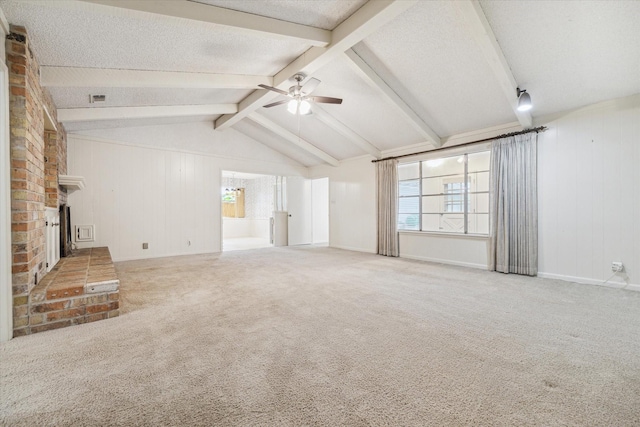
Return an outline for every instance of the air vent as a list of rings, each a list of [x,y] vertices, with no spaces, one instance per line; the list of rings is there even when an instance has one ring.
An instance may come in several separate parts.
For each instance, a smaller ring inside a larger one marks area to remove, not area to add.
[[[106,100],[106,95],[90,95],[90,103],[98,103],[105,102]]]

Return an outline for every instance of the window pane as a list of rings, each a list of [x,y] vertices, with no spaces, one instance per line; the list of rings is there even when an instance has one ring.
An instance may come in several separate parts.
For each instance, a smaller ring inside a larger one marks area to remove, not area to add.
[[[468,172],[484,171],[488,171],[490,168],[490,151],[485,151],[483,152],[468,154]]]
[[[423,214],[422,219],[422,231],[428,231],[448,232],[457,233],[464,233],[464,215],[451,213],[452,214]]]
[[[419,180],[412,180],[410,181],[399,181],[399,197],[408,196],[419,196]]]
[[[457,193],[464,192],[463,179],[463,174],[458,175],[451,175],[440,177],[423,178],[422,190],[424,195],[434,194]]]
[[[405,197],[403,198],[399,198],[399,213],[404,214],[419,214],[419,197]]]
[[[477,172],[469,173],[469,178],[470,190],[468,190],[472,192],[485,191],[489,191],[489,171],[485,172]]]
[[[404,197],[399,197],[399,229],[408,230],[417,230],[419,226],[424,231],[430,231],[461,234],[465,232],[465,216],[467,220],[466,225],[469,234],[488,234],[489,224],[489,185],[490,151],[467,154],[467,163],[468,175],[465,177],[465,155],[458,155],[432,159],[420,162],[399,165],[399,195]],[[423,177],[420,182],[420,171]]]
[[[441,194],[443,191],[442,182],[442,178],[439,177],[435,178],[427,178],[423,179],[422,189],[423,195],[434,194]]]
[[[400,181],[404,180],[417,179],[419,178],[419,172],[420,162],[414,163],[407,163],[398,165],[398,180]]]
[[[444,196],[440,195],[435,196],[426,196],[422,197],[422,213],[429,213],[433,214],[438,213],[444,213]]]
[[[489,193],[481,193],[479,194],[469,194],[469,208],[468,213],[489,213]]]
[[[419,230],[419,218],[418,214],[398,214],[398,230]]]
[[[434,159],[422,162],[423,177],[428,177],[458,174],[464,174],[464,169],[463,156],[456,156],[454,157],[450,157]]]
[[[468,214],[468,233],[475,234],[488,234],[489,230],[489,214]]]

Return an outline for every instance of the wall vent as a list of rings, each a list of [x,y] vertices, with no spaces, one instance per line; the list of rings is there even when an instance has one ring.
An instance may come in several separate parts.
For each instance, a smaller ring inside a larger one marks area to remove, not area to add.
[[[101,103],[106,101],[106,95],[90,95],[90,103]]]

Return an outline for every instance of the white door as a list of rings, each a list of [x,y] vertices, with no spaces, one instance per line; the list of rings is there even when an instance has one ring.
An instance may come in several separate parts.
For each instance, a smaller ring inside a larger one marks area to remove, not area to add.
[[[290,246],[295,245],[312,244],[312,201],[311,180],[305,179],[301,177],[287,177],[286,186],[287,192],[287,210],[289,214],[288,225],[288,243]]]
[[[45,233],[46,259],[46,271],[49,272],[58,262],[60,258],[60,221],[58,211],[52,208],[46,208],[45,211],[46,228]]]

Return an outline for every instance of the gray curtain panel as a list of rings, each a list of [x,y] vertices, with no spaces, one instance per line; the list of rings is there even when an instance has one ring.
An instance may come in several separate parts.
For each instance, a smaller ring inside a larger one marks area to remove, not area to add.
[[[397,225],[398,203],[397,196],[398,192],[397,159],[381,161],[376,163],[377,195],[377,230],[378,254],[396,257],[399,255]]]
[[[533,276],[537,274],[538,253],[537,230],[538,226],[537,193],[537,133],[534,132],[500,139],[492,142],[490,188],[491,199],[490,206],[491,224],[489,270]]]

